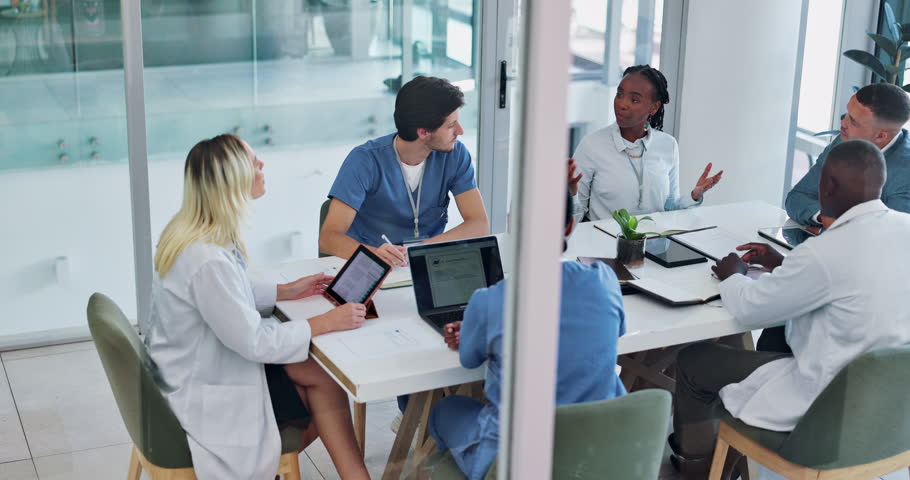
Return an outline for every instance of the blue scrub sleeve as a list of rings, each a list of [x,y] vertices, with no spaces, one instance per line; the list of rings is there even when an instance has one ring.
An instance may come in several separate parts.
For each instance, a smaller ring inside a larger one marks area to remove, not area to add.
[[[355,210],[359,211],[367,194],[373,190],[377,174],[376,170],[377,166],[365,149],[357,146],[347,157],[343,163],[327,197],[340,200]]]
[[[458,158],[457,167],[450,182],[449,189],[454,197],[477,187],[474,169],[471,163],[471,156],[467,149],[462,145],[460,145]]]
[[[618,280],[614,271],[604,263],[598,262],[593,265],[597,273],[598,277],[593,284],[598,285],[605,290],[604,297],[610,299],[612,305],[616,310],[616,315],[618,319],[618,326],[617,337],[623,336],[626,332],[625,316],[624,307],[621,290]]]
[[[489,300],[488,289],[479,289],[473,294],[464,313],[460,334],[459,354],[461,363],[465,368],[476,368],[482,365],[487,357],[487,332],[488,324],[487,313],[489,309],[487,304]]]

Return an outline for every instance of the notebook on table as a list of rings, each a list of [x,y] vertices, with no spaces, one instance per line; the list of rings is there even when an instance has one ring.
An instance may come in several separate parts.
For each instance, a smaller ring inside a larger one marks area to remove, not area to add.
[[[602,262],[609,266],[615,274],[619,282],[621,289],[621,293],[624,295],[638,293],[639,290],[632,288],[627,284],[629,280],[634,280],[638,278],[628,270],[624,264],[614,258],[582,257],[577,257],[578,261],[586,265],[591,265],[597,262]]]
[[[717,286],[719,282],[709,277],[710,282],[697,282],[686,284],[671,283],[652,278],[631,280],[627,282],[629,286],[638,290],[647,295],[673,306],[682,306],[703,304],[721,298]]]
[[[672,241],[677,242],[711,259],[716,261],[725,257],[730,253],[737,253],[736,247],[750,242],[749,240],[738,236],[722,228],[709,228],[676,234],[669,237]]]

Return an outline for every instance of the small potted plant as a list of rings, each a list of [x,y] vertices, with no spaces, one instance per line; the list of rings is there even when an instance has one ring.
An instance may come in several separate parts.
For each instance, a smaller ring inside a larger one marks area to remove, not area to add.
[[[652,220],[652,218],[647,216],[639,218],[631,216],[626,209],[613,210],[612,217],[619,225],[622,232],[617,238],[617,260],[628,266],[638,266],[643,264],[645,256],[645,246],[646,236],[653,232],[637,232],[636,230],[641,220]]]

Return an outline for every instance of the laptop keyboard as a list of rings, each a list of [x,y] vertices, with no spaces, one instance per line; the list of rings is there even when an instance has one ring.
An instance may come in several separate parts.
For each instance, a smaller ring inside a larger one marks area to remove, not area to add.
[[[464,310],[457,310],[455,311],[445,312],[426,315],[429,319],[436,325],[440,328],[449,323],[460,321],[463,319]]]

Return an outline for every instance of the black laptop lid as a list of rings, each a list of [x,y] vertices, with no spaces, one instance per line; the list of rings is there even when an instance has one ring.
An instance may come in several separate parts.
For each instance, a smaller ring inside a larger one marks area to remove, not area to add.
[[[466,304],[475,290],[493,285],[504,278],[496,236],[485,237],[409,247],[408,252],[413,283],[418,309],[421,313],[439,309],[444,309]]]

